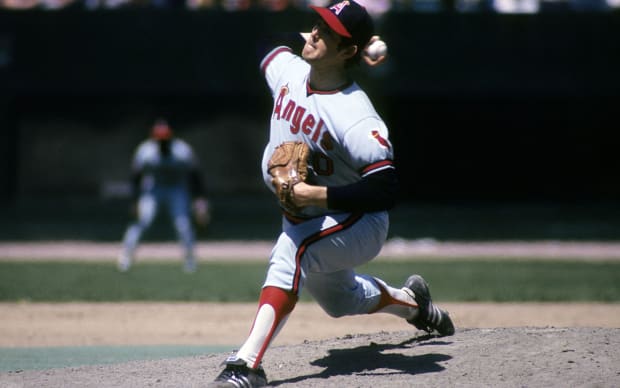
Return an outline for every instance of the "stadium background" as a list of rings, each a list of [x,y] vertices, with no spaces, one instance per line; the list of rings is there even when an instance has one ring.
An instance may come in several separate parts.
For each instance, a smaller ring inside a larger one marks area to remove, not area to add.
[[[276,209],[260,178],[259,163],[266,136],[271,101],[257,68],[255,40],[262,32],[289,31],[311,23],[312,14],[298,10],[233,12],[139,9],[91,12],[70,9],[57,12],[33,11],[0,11],[0,240],[74,239],[118,241],[129,216],[127,191],[128,167],[132,152],[156,116],[168,117],[179,135],[193,143],[201,160],[214,205],[214,221],[208,232],[201,231],[200,239],[272,239],[280,221]],[[378,69],[359,71],[358,76],[390,128],[403,187],[401,205],[392,212],[392,235],[406,238],[469,239],[555,239],[616,240],[620,236],[618,132],[617,109],[620,98],[620,14],[616,12],[542,12],[535,14],[389,12],[380,20],[379,31],[391,48],[389,63]],[[160,221],[146,239],[173,239],[168,223]]]
[[[26,386],[50,385],[50,371],[29,371],[87,364],[119,363],[120,369],[57,368],[60,385],[100,386],[102,381],[124,380],[121,386],[142,386],[161,381],[162,370],[137,374],[123,361],[201,355],[224,350],[210,347],[216,337],[230,345],[242,341],[254,312],[255,291],[264,274],[264,265],[208,262],[195,276],[187,277],[169,263],[145,262],[127,277],[119,276],[111,262],[72,261],[86,245],[94,256],[103,257],[102,244],[68,244],[71,256],[45,261],[56,253],[46,244],[28,244],[38,240],[79,240],[118,242],[128,219],[127,179],[130,156],[156,116],[168,116],[179,134],[193,143],[202,160],[214,207],[214,224],[199,235],[201,241],[249,239],[274,239],[280,221],[274,203],[260,180],[259,164],[271,102],[257,68],[253,45],[258,34],[310,25],[309,14],[291,9],[284,12],[194,10],[122,9],[87,12],[73,7],[61,10],[0,11],[0,243],[3,255],[0,286],[3,331],[0,380]],[[391,237],[450,240],[619,240],[620,222],[616,113],[620,92],[619,13],[615,12],[577,12],[560,8],[570,2],[544,0],[546,8],[535,14],[389,12],[382,18],[380,30],[392,50],[387,66],[358,76],[391,129],[403,184],[402,201],[392,213]],[[462,263],[411,257],[401,264],[383,260],[384,270],[398,278],[414,267],[429,276],[439,301],[469,301],[447,305],[461,327],[554,326],[575,326],[618,327],[617,244],[610,245],[609,261],[600,262],[589,252],[558,258],[555,244],[544,245],[553,252],[553,261],[537,256],[529,260],[487,262],[479,253]],[[530,344],[521,340],[532,331],[521,328],[500,336],[523,348],[508,348],[509,358],[489,360],[488,331],[470,330],[472,341],[460,335],[462,354],[453,346],[436,351],[467,362],[466,366],[442,370],[443,381],[460,381],[469,374],[478,385],[509,365],[514,368],[504,376],[534,376],[539,385],[541,373],[532,373],[531,353]],[[600,358],[612,360],[603,349],[614,349],[608,340],[574,364],[581,381],[617,382],[617,367],[602,375]],[[339,328],[301,302],[288,332],[335,337],[341,333],[319,333],[318,327]],[[564,348],[568,336],[561,333],[551,359],[564,362],[560,368],[549,367],[542,372],[557,384],[578,381],[565,367],[578,357]],[[359,320],[360,327],[342,321],[343,334],[391,329],[373,316],[373,322]],[[161,221],[146,239],[173,240],[169,224]],[[29,256],[13,261],[8,257],[15,240],[22,240]],[[476,382],[470,360],[480,359],[492,371]],[[193,364],[184,359],[169,376],[194,376]],[[408,369],[397,376],[420,378],[416,356],[407,359]],[[303,362],[286,367],[287,377],[310,374]],[[232,301],[216,305],[238,319],[221,318],[205,300]],[[247,296],[230,296],[229,278],[246,277],[234,290]],[[581,332],[576,337],[586,342],[574,348],[588,350],[597,342]],[[204,381],[210,380],[221,359],[218,355]],[[484,354],[472,353],[472,344],[482,345]],[[504,341],[497,341],[494,354],[502,354]],[[147,347],[139,347],[141,334],[148,338]],[[309,361],[322,358],[303,350]],[[200,304],[160,302],[200,300]],[[239,300],[252,300],[241,312]],[[346,348],[351,344],[331,344],[330,348]],[[617,339],[612,329],[600,333]],[[313,324],[304,309],[322,324]],[[559,301],[542,305],[531,301]],[[241,325],[231,332],[230,322]],[[293,359],[282,349],[283,359]]]

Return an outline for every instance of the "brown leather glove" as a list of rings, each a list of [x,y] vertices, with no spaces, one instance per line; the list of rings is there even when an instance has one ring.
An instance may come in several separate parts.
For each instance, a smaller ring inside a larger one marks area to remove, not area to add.
[[[202,227],[206,227],[210,223],[211,217],[209,202],[206,198],[200,197],[193,200],[192,206],[192,210],[195,220],[198,225]]]
[[[287,210],[293,212],[299,210],[293,201],[293,186],[298,183],[306,180],[308,175],[308,159],[310,155],[310,150],[307,144],[300,141],[284,142],[275,149],[268,163],[268,171],[272,178],[272,182],[281,205]]]

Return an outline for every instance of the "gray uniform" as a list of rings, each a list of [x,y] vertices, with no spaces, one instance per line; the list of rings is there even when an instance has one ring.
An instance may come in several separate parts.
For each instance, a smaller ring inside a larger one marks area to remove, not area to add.
[[[136,248],[145,230],[150,227],[157,214],[159,207],[164,205],[167,209],[183,248],[185,261],[185,269],[192,272],[195,266],[194,249],[195,236],[191,221],[191,194],[190,179],[192,171],[197,168],[197,161],[191,148],[186,142],[180,139],[172,138],[170,142],[170,154],[165,156],[161,154],[158,142],[152,139],[147,140],[140,144],[135,152],[132,165],[134,173],[141,174],[140,187],[140,195],[138,201],[138,219],[127,228],[123,240],[123,251],[119,260],[119,269],[126,270],[133,260]]]

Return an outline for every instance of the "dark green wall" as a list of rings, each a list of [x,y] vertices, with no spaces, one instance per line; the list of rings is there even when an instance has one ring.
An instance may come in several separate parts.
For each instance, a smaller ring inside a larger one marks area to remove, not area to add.
[[[74,193],[97,194],[104,182],[126,179],[129,159],[137,141],[143,138],[152,119],[160,114],[170,117],[180,134],[195,142],[214,190],[221,193],[264,191],[257,166],[266,136],[270,99],[256,66],[255,47],[258,36],[274,31],[292,31],[311,24],[310,13],[236,13],[132,10],[97,12],[69,10],[57,12],[0,12],[0,128],[2,135],[0,179],[2,196]],[[620,194],[617,112],[620,100],[620,13],[551,13],[532,15],[391,13],[381,23],[379,31],[390,46],[390,61],[380,69],[358,71],[359,82],[366,88],[391,129],[405,197],[417,199],[457,198],[488,199],[572,198],[617,199]]]

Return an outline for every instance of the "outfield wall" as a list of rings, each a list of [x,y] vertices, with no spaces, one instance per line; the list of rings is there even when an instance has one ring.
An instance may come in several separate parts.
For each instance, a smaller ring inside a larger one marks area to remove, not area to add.
[[[299,26],[310,25],[312,15],[302,12],[265,13],[247,12],[236,13],[139,10],[92,12],[71,10],[56,12],[0,12],[0,156],[0,194],[12,203],[22,197],[79,195],[92,198],[121,194],[131,153],[155,116],[167,115],[182,136],[195,143],[212,191],[219,194],[264,192],[258,169],[270,106],[269,96],[257,68],[254,39],[262,32],[296,30]],[[464,199],[485,200],[527,200],[618,199],[620,192],[616,112],[620,94],[620,13],[560,13],[529,15],[388,13],[380,24],[380,32],[390,45],[391,60],[382,68],[360,74],[360,82],[366,87],[391,130],[406,200]]]

